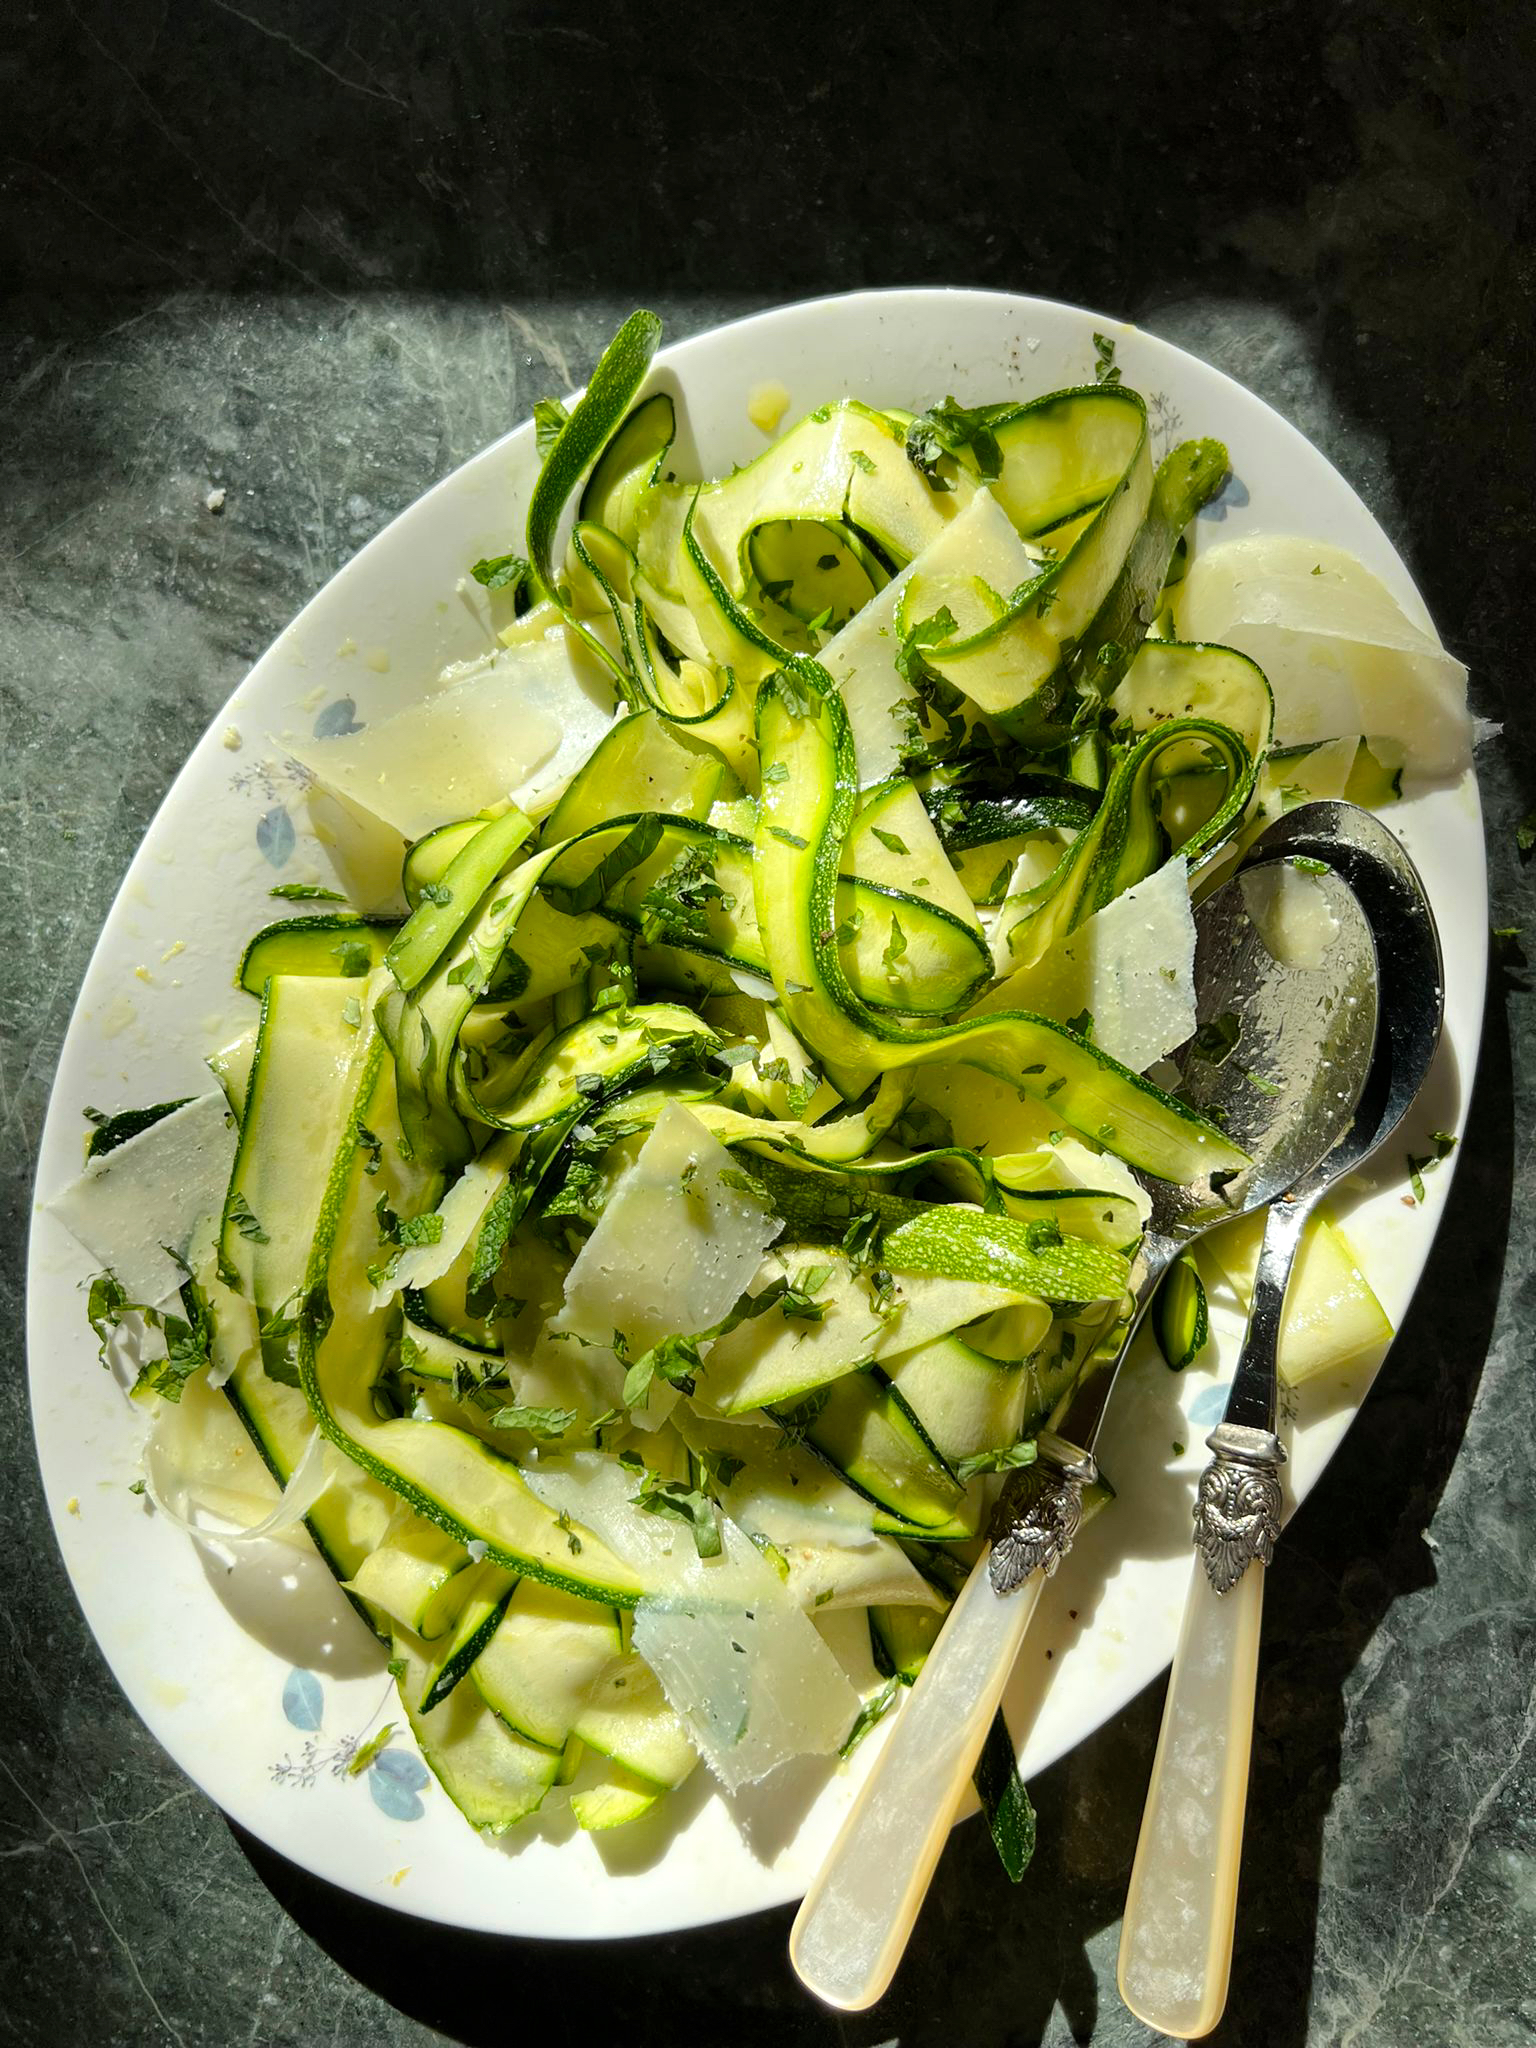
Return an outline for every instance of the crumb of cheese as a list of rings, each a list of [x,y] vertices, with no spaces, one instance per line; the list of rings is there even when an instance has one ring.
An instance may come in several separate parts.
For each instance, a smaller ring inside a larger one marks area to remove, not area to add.
[[[78,1496],[71,1496],[66,1503],[66,1511],[71,1515],[78,1518],[81,1512]]]
[[[365,657],[366,666],[372,671],[379,674],[388,673],[390,666],[390,658],[386,648],[380,646],[370,648]]]
[[[186,950],[185,942],[178,938],[162,953],[161,958],[162,963],[168,962]]]
[[[344,658],[357,654],[358,645],[354,637],[348,636],[337,648],[337,657]]]
[[[240,731],[234,724],[226,726],[222,738],[223,747],[230,752],[238,751],[242,744],[242,737]]]
[[[134,969],[135,978],[148,985],[152,979],[150,972],[146,966],[140,965]]]
[[[752,424],[769,436],[775,432],[790,403],[790,393],[782,383],[771,380],[754,385],[748,394],[747,415]]]

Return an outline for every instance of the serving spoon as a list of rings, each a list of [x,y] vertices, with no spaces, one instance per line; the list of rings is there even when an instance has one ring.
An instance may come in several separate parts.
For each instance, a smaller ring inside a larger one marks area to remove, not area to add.
[[[1280,1525],[1279,1465],[1285,1454],[1275,1433],[1278,1347],[1286,1289],[1305,1223],[1325,1193],[1365,1161],[1395,1131],[1418,1092],[1438,1044],[1443,1016],[1443,970],[1434,919],[1415,868],[1393,834],[1371,814],[1340,802],[1317,802],[1290,812],[1265,839],[1265,852],[1282,845],[1293,858],[1323,861],[1347,880],[1373,928],[1379,966],[1381,1021],[1371,1071],[1350,1128],[1320,1163],[1269,1209],[1253,1291],[1249,1326],[1222,1422],[1206,1441],[1215,1454],[1200,1481],[1194,1518],[1197,1549],[1125,1910],[1118,1969],[1121,1998],[1136,2016],[1166,2034],[1188,2039],[1208,2034],[1223,2014],[1229,1982],[1251,1737],[1264,1577],[1251,1564],[1269,1562]]]
[[[974,1567],[793,1925],[789,1955],[800,1978],[819,1998],[844,2010],[864,2010],[882,1995],[896,1969],[953,1817],[1047,1578],[1070,1546],[1080,1520],[1082,1489],[1098,1476],[1093,1451],[1114,1380],[1139,1320],[1169,1264],[1204,1231],[1274,1200],[1314,1167],[1349,1125],[1369,1067],[1376,1030],[1376,954],[1369,926],[1346,883],[1327,872],[1296,879],[1326,942],[1297,950],[1306,933],[1282,933],[1268,912],[1248,913],[1265,888],[1240,875],[1221,885],[1196,909],[1196,1033],[1174,1057],[1185,1099],[1223,1126],[1251,1161],[1236,1177],[1208,1176],[1190,1185],[1145,1180],[1152,1210],[1131,1279],[1132,1313],[1114,1365],[1083,1381],[1054,1430],[1039,1433],[1036,1463],[1010,1473],[992,1520],[989,1547]]]

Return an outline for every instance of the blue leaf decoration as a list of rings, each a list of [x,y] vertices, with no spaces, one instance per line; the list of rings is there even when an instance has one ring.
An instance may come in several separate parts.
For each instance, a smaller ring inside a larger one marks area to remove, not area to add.
[[[256,827],[256,842],[259,850],[274,869],[283,867],[293,852],[296,840],[295,832],[291,818],[283,807],[277,806],[263,815]]]
[[[1229,507],[1240,508],[1249,505],[1251,493],[1235,472],[1229,472],[1221,490],[1198,513],[1198,518],[1217,522],[1224,521]]]
[[[419,1758],[409,1752],[386,1749],[377,1755],[372,1764],[373,1772],[381,1772],[407,1790],[422,1790],[429,1781],[429,1774]]]
[[[295,1728],[310,1733],[318,1731],[322,1725],[323,1697],[321,1684],[316,1675],[305,1669],[294,1667],[289,1673],[283,1688],[282,1705],[285,1716]]]
[[[1188,1418],[1191,1423],[1213,1426],[1220,1422],[1225,1412],[1230,1388],[1229,1383],[1208,1387],[1198,1396],[1188,1412]]]
[[[342,697],[325,706],[314,720],[313,736],[317,738],[341,737],[363,730],[363,724],[355,719],[356,702],[350,697]]]
[[[377,1807],[390,1818],[402,1822],[416,1821],[422,1817],[425,1809],[417,1793],[395,1776],[380,1770],[381,1757],[367,1775],[371,1795]]]

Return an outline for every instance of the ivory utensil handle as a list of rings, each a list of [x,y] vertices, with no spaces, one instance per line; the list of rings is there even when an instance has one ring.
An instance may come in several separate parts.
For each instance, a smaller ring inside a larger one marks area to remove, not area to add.
[[[864,2010],[881,1996],[896,1971],[962,1795],[1039,1599],[1046,1575],[1038,1570],[1017,1592],[1000,1599],[991,1588],[985,1555],[974,1569],[799,1912],[790,1937],[790,1957],[800,1979],[822,2000],[846,2011]]]
[[[1225,1595],[1216,1594],[1197,1555],[1175,1658],[1127,1900],[1119,1954],[1118,1979],[1122,2000],[1138,2019],[1179,2040],[1203,2037],[1216,2026],[1227,1998],[1248,1777],[1265,1570],[1255,1561]]]

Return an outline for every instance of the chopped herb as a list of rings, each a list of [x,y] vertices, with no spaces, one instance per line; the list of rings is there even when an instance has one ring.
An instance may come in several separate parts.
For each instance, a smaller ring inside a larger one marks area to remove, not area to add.
[[[1095,366],[1095,382],[1101,384],[1116,385],[1121,382],[1121,372],[1115,363],[1116,345],[1113,338],[1094,332],[1093,339],[1096,359]]]
[[[1312,875],[1321,875],[1329,872],[1327,864],[1315,858],[1303,856],[1291,856],[1290,865],[1297,871]]]
[[[674,1517],[690,1526],[699,1558],[709,1558],[722,1554],[723,1542],[718,1511],[712,1499],[700,1489],[690,1488],[678,1481],[667,1481],[648,1468],[642,1480],[640,1492],[632,1497],[631,1504],[649,1513]]]
[[[983,483],[995,482],[1002,473],[1002,456],[993,425],[993,408],[964,408],[952,396],[915,418],[907,428],[905,439],[906,456],[933,489],[947,492],[954,487],[938,468],[941,456],[955,457],[969,447]]]
[[[274,885],[268,892],[271,897],[297,901],[312,901],[345,902],[346,898],[342,892],[317,885],[293,882]]]
[[[789,770],[787,762],[771,762],[762,772],[761,780],[766,783],[776,783],[789,780]]]
[[[386,1668],[389,1675],[397,1680],[405,1676],[408,1668],[405,1659],[401,1657],[393,1657],[388,1662]]]
[[[844,1761],[850,1756],[870,1731],[879,1723],[895,1704],[902,1690],[901,1681],[893,1675],[882,1687],[863,1704],[847,1736],[837,1752]]]
[[[472,566],[471,573],[474,579],[487,589],[517,591],[531,573],[529,561],[514,552],[479,560]]]
[[[906,855],[910,852],[904,841],[897,834],[876,826],[871,828],[874,837],[890,851],[898,855]]]
[[[541,460],[546,458],[569,418],[566,407],[559,399],[550,397],[536,401],[533,408],[536,447]]]
[[[393,1737],[395,1723],[386,1723],[367,1741],[356,1750],[346,1767],[346,1776],[358,1776],[369,1767]]]
[[[627,1409],[645,1408],[653,1380],[659,1379],[689,1396],[695,1391],[695,1377],[702,1365],[697,1343],[689,1337],[669,1336],[648,1350],[627,1368],[621,1397]]]
[[[268,1245],[272,1240],[251,1210],[243,1194],[237,1193],[225,1208],[226,1220],[232,1223],[241,1236],[259,1245]]]
[[[851,461],[862,472],[869,475],[877,474],[877,467],[873,460],[864,451],[856,449],[851,452]]]
[[[1282,1092],[1280,1084],[1251,1070],[1246,1070],[1246,1078],[1251,1086],[1262,1095],[1273,1097]]]
[[[143,1497],[146,1492],[146,1481],[141,1478],[130,1484],[128,1489],[132,1495]]]
[[[583,1547],[581,1539],[574,1532],[568,1510],[562,1508],[556,1516],[557,1525],[565,1535],[569,1551],[573,1555],[580,1555]]]
[[[563,1436],[576,1419],[576,1411],[552,1406],[537,1406],[514,1403],[499,1407],[488,1419],[493,1428],[522,1430],[545,1439]]]
[[[453,902],[453,891],[445,882],[428,882],[421,885],[419,893],[421,899],[437,907],[446,907]]]
[[[365,978],[372,967],[372,951],[368,944],[355,940],[342,940],[331,949],[340,960],[339,973],[341,978]]]
[[[837,569],[839,565],[839,557],[832,552],[818,557],[816,564],[817,569],[821,571],[832,571]]]
[[[882,963],[888,978],[899,979],[899,962],[908,951],[908,941],[898,919],[893,912],[891,922],[889,939],[882,955]]]
[[[362,1020],[361,1004],[358,998],[349,996],[343,1004],[342,1013],[343,1021],[353,1030],[360,1029]]]
[[[1066,1021],[1066,1029],[1085,1039],[1092,1039],[1094,1020],[1092,1012],[1085,1008]]]
[[[984,1450],[958,1460],[954,1467],[957,1478],[966,1482],[982,1473],[1006,1471],[1034,1464],[1037,1453],[1034,1439],[1025,1439],[1009,1445]]]
[[[1206,1022],[1195,1035],[1191,1045],[1192,1055],[1218,1066],[1228,1057],[1237,1044],[1241,1029],[1241,1021],[1236,1012],[1225,1012]]]
[[[1454,1135],[1444,1132],[1432,1131],[1429,1135],[1435,1149],[1432,1153],[1419,1157],[1407,1154],[1410,1183],[1414,1196],[1421,1203],[1425,1200],[1425,1194],[1422,1173],[1435,1167],[1455,1148],[1457,1141]]]
[[[487,985],[485,971],[478,959],[472,956],[451,968],[446,975],[447,985],[468,987],[473,997],[478,1000]]]
[[[761,1048],[750,1043],[722,1046],[715,1055],[718,1061],[732,1068],[754,1062],[760,1056]]]
[[[1528,811],[1516,827],[1515,839],[1517,848],[1522,864],[1529,860],[1532,853],[1536,848],[1536,809]]]
[[[718,884],[709,854],[700,846],[688,846],[676,856],[670,868],[645,891],[640,900],[641,934],[646,943],[710,944],[712,935],[709,913],[714,910],[727,915],[735,909],[735,897]]]

